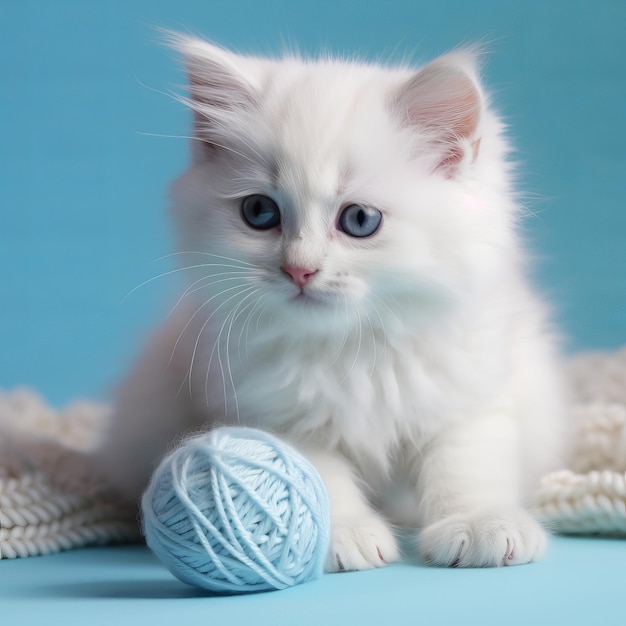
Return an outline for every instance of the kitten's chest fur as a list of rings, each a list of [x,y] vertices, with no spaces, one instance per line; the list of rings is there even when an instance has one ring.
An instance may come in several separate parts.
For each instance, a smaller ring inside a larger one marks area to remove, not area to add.
[[[485,390],[476,382],[475,355],[440,338],[425,339],[408,334],[399,341],[390,341],[383,332],[362,326],[326,336],[299,338],[297,333],[256,330],[245,335],[240,328],[232,328],[229,337],[223,333],[219,336],[220,325],[205,328],[195,353],[190,390],[195,407],[211,422],[259,427],[281,433],[296,442],[314,442],[341,448],[361,466],[387,467],[392,456],[408,444],[418,450],[442,427],[463,415]]]

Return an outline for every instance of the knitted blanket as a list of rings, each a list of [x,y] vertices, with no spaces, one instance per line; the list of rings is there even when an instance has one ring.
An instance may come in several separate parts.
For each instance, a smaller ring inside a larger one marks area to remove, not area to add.
[[[33,391],[21,389],[10,393],[0,393],[0,559],[31,556],[91,545],[138,540],[139,534],[136,510],[120,504],[101,481],[95,477],[89,466],[89,452],[97,447],[110,413],[110,407],[91,402],[77,402],[60,411],[51,408]]]
[[[60,411],[52,409],[31,390],[19,390],[0,394],[0,559],[39,555],[83,546],[137,540],[139,536],[136,510],[121,505],[89,469],[89,452],[98,446],[110,413],[110,407],[92,402],[78,402]],[[572,426],[575,431],[575,447],[567,467],[544,477],[536,494],[535,511],[553,531],[565,533],[619,535],[626,536],[626,347],[617,353],[587,353],[574,358],[568,366],[575,398],[571,410]]]

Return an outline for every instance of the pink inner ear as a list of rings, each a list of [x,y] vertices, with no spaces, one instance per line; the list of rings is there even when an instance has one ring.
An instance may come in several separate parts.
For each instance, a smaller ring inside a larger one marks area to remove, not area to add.
[[[212,158],[218,153],[221,140],[220,134],[221,130],[228,127],[241,111],[248,110],[256,105],[257,95],[255,76],[249,71],[244,59],[217,46],[193,37],[173,33],[168,37],[170,45],[184,55],[188,75],[189,89],[189,97],[180,99],[192,110],[194,118],[193,123],[194,139],[192,146],[192,153],[195,161],[201,161]]]
[[[466,154],[466,150],[460,142],[454,142],[449,145],[446,150],[445,155],[439,162],[436,169],[440,169],[441,168],[451,170],[462,161]],[[479,138],[471,143],[470,147],[471,151],[471,158],[472,162],[476,161],[479,153],[481,140]]]
[[[463,149],[460,145],[452,145],[449,149],[444,157],[439,162],[436,169],[444,168],[448,168],[452,166],[456,165],[462,161],[466,152]]]
[[[482,98],[477,85],[454,59],[444,57],[428,66],[413,77],[403,89],[396,103],[396,109],[402,114],[409,125],[423,129],[431,135],[432,147],[442,153],[437,169],[444,168],[450,171],[464,159],[467,148],[467,140],[471,140],[472,160],[477,158],[480,145],[480,138],[475,138],[481,118]]]

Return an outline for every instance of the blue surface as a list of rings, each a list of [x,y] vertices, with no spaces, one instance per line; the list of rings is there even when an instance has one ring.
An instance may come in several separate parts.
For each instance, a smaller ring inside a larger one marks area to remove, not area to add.
[[[373,571],[326,575],[317,581],[277,592],[239,596],[211,596],[178,581],[143,547],[91,549],[38,558],[0,562],[0,604],[3,623],[20,625],[77,623],[92,626],[123,626],[127,624],[222,624],[230,626],[312,626],[341,624],[363,626],[378,624],[435,626],[439,624],[488,625],[578,625],[622,623],[624,615],[624,582],[626,571],[626,542],[614,540],[554,538],[548,558],[535,564],[509,568],[472,570],[436,569],[414,564],[400,564]]]
[[[307,53],[322,50],[358,52],[367,57],[428,59],[464,41],[486,40],[492,49],[486,75],[519,149],[521,187],[527,194],[530,216],[525,227],[539,258],[537,278],[552,297],[570,348],[611,348],[626,343],[626,140],[625,3],[621,0],[451,1],[233,0],[229,2],[141,0],[0,0],[0,388],[29,384],[58,405],[79,396],[104,396],[146,331],[164,311],[177,282],[157,279],[123,299],[135,286],[170,267],[169,261],[152,261],[170,251],[165,211],[167,183],[186,165],[187,141],[151,135],[187,135],[188,114],[164,92],[185,79],[169,53],[159,47],[153,26],[188,29],[245,52],[270,52],[294,46]],[[509,569],[469,571],[427,569],[416,565],[396,565],[379,571],[323,577],[321,581],[274,594],[233,598],[205,598],[178,582],[142,548],[108,548],[0,563],[0,618],[3,624],[194,624],[359,624],[585,624],[623,620],[626,541],[556,539],[547,559],[539,564]]]

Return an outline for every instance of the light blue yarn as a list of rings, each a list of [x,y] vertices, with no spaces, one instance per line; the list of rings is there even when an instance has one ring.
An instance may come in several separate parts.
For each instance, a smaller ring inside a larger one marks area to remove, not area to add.
[[[223,427],[187,440],[164,459],[156,470],[142,500],[142,517],[144,534],[149,547],[174,575],[184,582],[216,592],[245,592],[280,589],[315,579],[322,573],[330,535],[330,508],[326,489],[316,469],[294,449],[272,435],[250,428]]]

